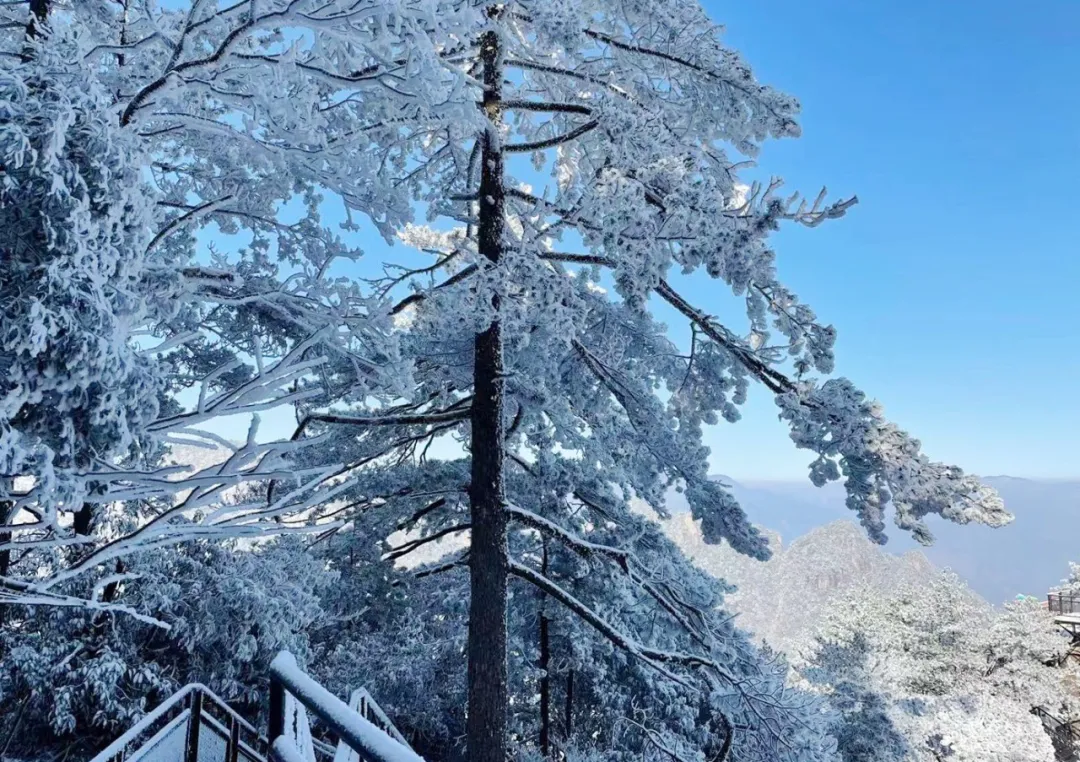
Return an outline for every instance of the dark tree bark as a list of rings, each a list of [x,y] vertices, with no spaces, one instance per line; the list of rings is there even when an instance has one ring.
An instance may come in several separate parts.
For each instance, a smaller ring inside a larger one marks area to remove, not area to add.
[[[78,511],[74,515],[72,527],[75,534],[81,536],[88,536],[91,532],[93,520],[95,514],[94,505],[88,502],[84,502]]]
[[[565,740],[568,745],[572,737],[573,729],[573,711],[574,689],[574,678],[575,672],[572,667],[568,671],[566,686],[565,707]]]
[[[493,305],[497,315],[488,328],[474,338],[474,397],[471,414],[471,457],[470,512],[471,516],[469,628],[468,633],[468,685],[467,748],[469,762],[505,762],[507,756],[506,719],[508,700],[507,663],[507,591],[508,569],[507,522],[503,476],[503,350],[497,300]],[[492,125],[481,137],[481,173],[479,193],[478,252],[493,263],[499,262],[503,248],[504,221],[503,156],[496,129],[501,119],[499,108],[502,74],[500,41],[496,32],[488,30],[480,39],[480,52],[485,90],[482,104]]]
[[[0,501],[0,527],[7,525],[13,518],[14,503],[10,501]],[[10,567],[11,555],[10,549],[0,550],[0,577],[6,576]],[[10,542],[12,538],[11,532],[5,531],[0,533],[0,545]],[[0,621],[2,621],[2,608],[0,608]]]
[[[10,501],[0,501],[0,526],[5,526],[13,519],[14,503]],[[11,549],[2,549],[0,553],[0,578],[6,577],[10,568],[11,558]],[[0,546],[9,543],[13,536],[10,531],[0,532]],[[6,605],[0,602],[0,627],[4,626],[6,615]],[[11,480],[6,480],[9,486]]]
[[[27,43],[20,55],[23,62],[29,62],[33,57],[31,42],[40,36],[43,26],[47,20],[50,9],[51,0],[29,0],[30,17],[25,28],[25,38]]]
[[[40,28],[46,21],[50,10],[51,0],[30,0],[29,4],[31,16],[26,28],[26,36],[31,39],[36,38],[40,33]]]
[[[550,625],[545,608],[545,593],[539,592],[539,667],[541,674],[539,685],[540,715],[539,743],[542,754],[546,757],[550,757],[550,739],[551,717],[550,710],[551,684],[549,671],[550,667],[550,650],[549,629]],[[544,576],[548,576],[548,550],[546,537],[543,541],[542,554],[542,572]]]

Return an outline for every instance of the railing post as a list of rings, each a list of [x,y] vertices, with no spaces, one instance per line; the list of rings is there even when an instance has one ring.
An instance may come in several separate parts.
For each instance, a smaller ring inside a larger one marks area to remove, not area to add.
[[[185,757],[185,762],[198,762],[202,707],[203,697],[201,691],[196,691],[191,694],[191,700]]]
[[[229,739],[226,758],[226,762],[238,762],[239,756],[240,732],[240,726],[235,717],[229,716]]]
[[[285,729],[285,690],[284,685],[278,677],[272,674],[271,678],[269,699],[270,711],[268,733],[268,741],[270,745],[280,736],[284,735]]]

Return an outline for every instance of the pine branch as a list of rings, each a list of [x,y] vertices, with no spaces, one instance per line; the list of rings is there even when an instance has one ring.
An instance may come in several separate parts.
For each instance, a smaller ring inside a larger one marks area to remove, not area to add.
[[[417,292],[406,297],[392,307],[389,314],[394,315],[398,314],[405,309],[413,304],[419,303],[425,299],[433,292],[451,286],[464,280],[479,270],[476,265],[470,265],[449,278],[445,281],[435,286],[427,292]]]
[[[414,580],[420,579],[453,570],[454,569],[467,567],[470,554],[468,550],[465,550],[452,561],[446,563],[431,567],[424,568],[412,574]],[[398,587],[402,584],[402,580],[398,579],[391,582],[391,587]]]
[[[593,30],[585,29],[585,35],[598,41],[608,44],[617,49],[656,58],[682,66],[734,89],[754,100],[759,102],[761,93],[764,88],[760,87],[756,90],[688,60],[676,55],[659,50],[621,41],[604,33]],[[789,116],[778,113],[774,108],[766,106],[769,113],[781,122],[785,129],[796,126],[794,120]]]
[[[578,616],[615,646],[640,659],[674,682],[693,691],[702,690],[670,670],[665,664],[671,663],[686,666],[700,666],[700,659],[688,655],[658,651],[644,646],[621,631],[570,593],[545,576],[511,559],[508,566],[509,573],[529,583],[561,603],[565,607]]]
[[[471,414],[470,408],[455,409],[425,414],[410,415],[362,416],[352,416],[333,414],[324,414],[316,413],[307,415],[301,425],[303,426],[311,422],[319,422],[339,425],[362,426],[368,427],[375,426],[400,426],[438,424],[465,420],[469,418]]]
[[[780,394],[796,390],[795,384],[783,374],[770,367],[725,328],[691,305],[668,284],[666,280],[661,280],[655,289],[656,293],[687,318],[712,340],[732,354],[746,369],[775,394]]]
[[[508,568],[509,573],[528,582],[564,605],[615,646],[640,659],[666,677],[690,690],[700,693],[704,692],[702,688],[693,685],[671,671],[666,665],[676,665],[692,669],[703,669],[735,689],[740,695],[748,708],[781,744],[790,749],[790,743],[778,733],[767,717],[763,715],[757,705],[758,701],[774,707],[773,704],[749,693],[743,680],[739,680],[724,667],[713,659],[690,653],[663,651],[646,646],[620,630],[556,583],[532,569],[511,559]]]
[[[266,14],[257,19],[250,18],[229,32],[213,52],[204,57],[176,64],[176,54],[159,77],[142,88],[134,95],[125,108],[120,119],[121,126],[127,126],[131,121],[135,113],[144,105],[148,98],[167,84],[172,77],[192,68],[214,64],[226,55],[232,47],[242,39],[245,33],[272,21],[278,22],[287,19],[298,0],[291,0],[284,9]],[[182,44],[183,37],[176,49],[178,54]],[[185,28],[185,36],[190,30],[190,25]]]
[[[410,541],[406,542],[401,545],[390,548],[388,552],[384,555],[384,560],[396,560],[414,551],[423,546],[436,541],[448,535],[471,529],[471,524],[467,522],[445,528],[430,535]]]
[[[526,153],[551,148],[573,140],[595,129],[599,123],[596,119],[575,128],[566,134],[543,140],[531,142],[503,145],[503,151],[510,153]]]
[[[593,114],[593,109],[580,104],[521,100],[504,100],[499,102],[499,107],[505,110],[518,110],[551,113],[573,113],[585,115]]]
[[[201,216],[211,214],[223,204],[233,199],[233,194],[229,194],[218,199],[206,202],[195,207],[169,222],[154,237],[147,246],[145,252],[149,254],[163,240],[174,231],[181,227],[188,222],[197,219]]]
[[[704,631],[691,624],[672,601],[655,585],[634,568],[642,566],[632,551],[592,542],[584,539],[548,519],[516,506],[508,506],[507,511],[515,519],[547,536],[555,539],[574,552],[584,557],[600,555],[612,560],[632,582],[641,586],[649,596],[658,603],[687,634],[705,648],[710,648]],[[691,607],[680,600],[681,605],[690,609],[700,621],[704,621],[703,613],[695,607]]]
[[[410,516],[398,523],[395,528],[399,531],[405,531],[411,526],[417,523],[419,520],[433,511],[438,509],[447,504],[448,500],[444,497],[432,502],[415,512]]]

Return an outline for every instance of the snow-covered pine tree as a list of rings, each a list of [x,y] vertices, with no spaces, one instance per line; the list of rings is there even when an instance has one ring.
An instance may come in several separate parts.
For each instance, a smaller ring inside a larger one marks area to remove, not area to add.
[[[93,574],[118,572],[122,555],[189,539],[296,531],[274,520],[324,502],[333,463],[305,473],[281,468],[280,454],[308,444],[258,439],[255,423],[241,446],[204,431],[207,421],[231,415],[247,416],[325,393],[319,386],[342,384],[354,389],[381,382],[395,354],[386,337],[389,318],[373,316],[355,284],[326,275],[333,259],[356,254],[320,223],[316,183],[271,161],[249,134],[223,132],[221,123],[236,115],[220,103],[209,103],[198,85],[174,89],[173,114],[179,119],[187,106],[200,129],[144,128],[128,116],[129,100],[145,89],[148,61],[135,55],[149,46],[131,41],[140,34],[164,44],[172,19],[184,30],[182,13],[159,17],[113,2],[64,3],[39,0],[0,7],[0,123],[0,303],[5,314],[0,356],[0,602],[108,607],[117,585],[107,584],[93,601],[66,586]],[[192,473],[162,466],[164,443],[209,443],[229,448],[228,458]],[[222,497],[233,486],[275,479],[298,480],[271,502],[249,504]],[[236,245],[207,255],[194,232],[210,221]],[[304,210],[294,222],[279,221],[279,206],[298,197]],[[126,503],[118,522],[106,506]]]
[[[631,495],[662,508],[665,486],[679,482],[710,541],[725,538],[744,553],[765,554],[765,544],[729,494],[708,479],[702,426],[734,418],[752,380],[773,391],[796,444],[818,453],[810,474],[816,483],[844,476],[851,506],[874,539],[883,540],[885,506],[892,502],[898,526],[929,540],[923,517],[932,512],[960,522],[1003,523],[1007,518],[997,497],[957,469],[928,462],[915,440],[882,419],[879,409],[843,378],[819,382],[808,374],[831,372],[833,332],[778,281],[766,234],[785,220],[812,226],[843,213],[851,202],[807,205],[774,197],[778,184],[744,191],[725,147],[751,156],[764,138],[796,135],[795,101],[758,84],[695,1],[621,3],[597,2],[442,3],[420,22],[409,5],[332,7],[344,16],[364,8],[369,59],[359,68],[378,80],[351,95],[371,115],[368,151],[398,161],[392,185],[410,187],[432,217],[460,222],[460,228],[399,231],[408,241],[432,254],[432,264],[385,279],[387,291],[410,275],[417,290],[392,308],[410,320],[404,351],[414,362],[417,393],[406,402],[357,400],[352,418],[315,413],[304,420],[308,433],[345,422],[361,426],[338,437],[351,462],[368,466],[356,499],[365,506],[394,504],[393,512],[427,524],[429,534],[395,554],[456,532],[470,530],[469,759],[486,762],[505,758],[507,577],[519,577],[574,612],[599,635],[676,681],[702,678],[711,691],[734,689],[717,645],[693,623],[700,610],[660,584],[630,550]],[[541,572],[538,556],[507,551],[510,526],[515,536],[539,534],[596,564],[610,564],[633,581],[638,603],[671,618],[695,641],[684,651],[657,650],[647,645],[648,633],[621,630],[600,612],[615,604],[603,596],[587,601]],[[678,293],[672,270],[717,277],[746,302],[750,339],[723,326]],[[694,327],[692,352],[679,351],[649,311],[665,301]],[[428,444],[459,435],[471,457],[438,463],[427,461]],[[532,188],[543,170],[553,179],[541,189]],[[781,372],[789,359],[795,376]]]
[[[734,418],[752,381],[773,391],[796,444],[818,453],[810,475],[818,483],[844,476],[851,506],[874,539],[883,539],[885,506],[892,502],[898,525],[927,540],[924,515],[997,524],[1008,519],[996,497],[957,469],[928,462],[913,439],[882,419],[879,409],[844,379],[815,380],[810,373],[831,373],[833,332],[778,281],[766,234],[785,220],[812,226],[843,213],[850,201],[826,206],[776,198],[777,184],[747,190],[738,180],[739,163],[766,138],[797,135],[795,101],[757,83],[741,58],[726,47],[696,0],[648,0],[633,3],[442,0],[432,3],[281,0],[219,5],[195,1],[177,12],[87,2],[113,28],[116,42],[90,51],[101,61],[126,62],[116,106],[121,127],[198,149],[178,176],[196,178],[171,203],[179,206],[175,230],[201,219],[250,219],[230,212],[230,192],[295,179],[338,193],[349,211],[368,215],[386,235],[404,235],[434,256],[431,265],[400,271],[380,283],[385,312],[407,323],[403,353],[413,370],[382,388],[337,386],[338,405],[309,406],[297,439],[329,429],[335,442],[318,456],[341,459],[359,480],[344,511],[384,507],[427,534],[417,542],[471,528],[469,756],[478,762],[505,760],[507,576],[522,578],[582,618],[596,633],[671,679],[732,690],[721,652],[693,621],[701,613],[628,553],[632,496],[662,508],[664,488],[678,481],[710,541],[726,538],[741,551],[762,555],[766,547],[729,494],[708,479],[702,426]],[[687,651],[656,650],[647,631],[625,633],[602,614],[612,600],[582,600],[572,582],[548,578],[524,544],[512,559],[506,546],[511,525],[522,543],[538,535],[627,576],[637,605],[656,607],[695,641]],[[730,330],[681,296],[671,271],[701,271],[724,282],[746,305],[749,331]],[[216,171],[199,171],[211,135],[229,152],[246,145],[262,163],[253,183],[249,163],[222,175],[233,186],[219,189]],[[649,313],[656,303],[667,303],[694,327],[691,352],[679,351]],[[457,435],[472,456],[431,463],[426,444]],[[461,228],[430,231],[408,228],[418,205]],[[410,280],[417,290],[398,302],[390,300]],[[550,172],[551,183],[534,189],[541,170]],[[591,542],[598,527],[610,545]]]

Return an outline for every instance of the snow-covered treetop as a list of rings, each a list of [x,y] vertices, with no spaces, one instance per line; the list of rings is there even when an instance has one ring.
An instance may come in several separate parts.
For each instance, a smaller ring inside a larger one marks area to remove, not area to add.
[[[115,3],[69,4],[38,3],[0,8],[0,91],[0,306],[5,317],[0,343],[0,528],[0,574],[5,602],[99,605],[57,592],[65,582],[132,552],[197,537],[229,537],[302,530],[275,521],[332,498],[339,464],[325,462],[306,471],[284,466],[281,456],[319,441],[283,442],[259,438],[257,416],[239,447],[203,429],[209,421],[232,415],[245,416],[326,394],[322,387],[341,383],[359,389],[391,377],[400,382],[388,334],[354,285],[325,275],[333,258],[354,254],[320,224],[315,187],[264,161],[247,136],[230,134],[204,119],[203,129],[170,141],[124,119],[125,99],[148,68],[122,51],[129,34]],[[162,465],[163,447],[173,442],[227,445],[231,453],[221,462],[199,469]],[[225,497],[236,484],[288,480],[275,499],[251,504]],[[233,253],[200,251],[195,231],[210,221],[240,241]],[[107,505],[128,500],[141,518],[117,536],[115,523],[103,521]],[[280,205],[299,195],[307,213],[290,225],[278,220]],[[193,88],[178,95],[184,103],[202,104],[204,96]],[[102,52],[117,40],[121,51]]]
[[[1056,715],[1070,716],[1072,699],[1064,679],[1072,668],[1060,668],[1068,644],[1038,601],[1026,600],[1007,604],[997,612],[971,591],[954,573],[944,573],[927,582],[905,585],[885,596],[870,589],[858,590],[831,612],[830,620],[822,629],[803,674],[827,694],[834,694],[853,726],[849,738],[870,737],[889,726],[904,739],[911,760],[1040,760],[1052,757],[1050,739],[1030,709],[1038,706]],[[859,711],[857,699],[865,706],[870,695],[883,704],[883,712],[875,715]]]
[[[458,0],[421,4],[268,0],[255,5],[196,2],[169,8],[96,2],[67,7],[53,22],[68,25],[74,57],[112,101],[100,104],[129,139],[152,140],[153,151],[141,153],[167,214],[154,246],[168,251],[187,239],[182,233],[203,222],[252,236],[240,272],[266,273],[271,247],[300,269],[286,295],[326,296],[320,279],[335,257],[356,255],[318,224],[320,190],[329,190],[352,213],[367,215],[389,239],[406,230],[419,200],[430,212],[465,224],[433,248],[434,266],[396,276],[374,302],[355,291],[335,308],[340,323],[363,315],[367,326],[352,332],[350,359],[368,391],[399,397],[413,380],[385,338],[402,303],[390,299],[394,284],[447,272],[451,280],[422,311],[460,331],[488,320],[492,295],[499,294],[512,350],[531,357],[573,356],[595,389],[645,382],[621,397],[618,432],[658,443],[612,480],[655,495],[655,478],[683,481],[709,533],[753,554],[766,552],[729,494],[705,480],[707,450],[700,446],[700,426],[735,417],[752,379],[774,392],[797,445],[820,453],[810,472],[815,482],[845,477],[853,509],[874,539],[884,540],[884,505],[895,505],[898,525],[927,540],[926,513],[996,525],[1008,520],[996,496],[956,469],[929,462],[911,437],[882,419],[878,408],[843,378],[818,382],[804,374],[831,372],[834,332],[780,282],[766,235],[785,219],[812,226],[843,213],[855,199],[830,204],[778,198],[779,181],[747,191],[737,172],[766,138],[798,135],[796,101],[759,83],[695,1],[538,3],[522,1],[491,6]],[[497,33],[504,80],[496,103],[502,151],[534,157],[535,171],[508,163],[505,206],[512,237],[498,266],[478,260],[472,228],[478,175],[476,136],[491,129],[477,67],[479,38],[488,30]],[[689,273],[702,268],[745,301],[749,331],[734,332],[684,300],[670,281],[672,270]],[[252,295],[230,283],[203,291],[295,335],[318,326],[312,314],[298,306],[281,307],[282,293]],[[688,319],[695,333],[695,352],[684,358],[641,311],[649,298],[665,300]],[[602,373],[648,345],[663,350],[663,366],[642,357],[630,378]],[[298,227],[281,225],[277,209],[299,192],[308,210]],[[552,382],[523,365],[516,372],[537,394]],[[568,409],[564,428],[592,429],[583,410]],[[603,274],[614,281],[619,302],[590,285]],[[541,191],[526,190],[541,170],[552,176]],[[798,379],[781,372],[790,359]]]
[[[621,451],[628,437],[650,445],[607,478],[651,497],[657,495],[657,481],[683,480],[710,534],[753,554],[765,551],[729,495],[704,480],[707,452],[700,444],[701,425],[734,418],[752,380],[773,391],[796,444],[819,453],[810,472],[816,482],[845,477],[852,507],[874,540],[884,541],[884,506],[894,504],[898,526],[927,541],[926,514],[998,525],[1009,519],[996,495],[957,469],[929,462],[914,439],[881,417],[880,409],[845,379],[815,380],[807,374],[832,372],[834,332],[778,280],[776,258],[765,236],[785,220],[812,226],[842,214],[855,199],[830,204],[778,198],[779,182],[746,190],[737,171],[765,138],[797,135],[796,101],[756,82],[738,55],[726,47],[696,1],[555,3],[315,4],[300,1],[261,3],[254,19],[245,7],[194,9],[191,52],[175,59],[171,75],[150,79],[124,109],[129,120],[176,131],[196,128],[167,102],[167,81],[226,80],[237,94],[228,106],[267,151],[327,187],[339,188],[347,207],[368,214],[386,235],[401,235],[433,256],[432,266],[406,270],[379,283],[387,296],[409,281],[417,291],[389,309],[413,312],[413,365],[421,370],[422,398],[454,403],[443,391],[450,374],[421,359],[430,347],[447,345],[487,324],[496,294],[512,360],[515,397],[544,400],[546,411],[525,405],[520,431],[537,415],[565,450]],[[481,258],[476,247],[479,135],[495,130],[506,165],[502,204],[510,226],[498,265]],[[732,331],[684,299],[673,286],[672,273],[701,270],[722,281],[745,303],[749,331]],[[693,325],[695,352],[686,357],[645,314],[650,298],[668,302]],[[479,80],[479,38],[495,33],[502,76],[495,99]],[[460,229],[420,231],[410,225],[416,200],[434,217],[458,222]],[[274,125],[309,118],[314,143],[300,148]],[[261,76],[296,84],[276,101],[255,85]],[[582,404],[603,395],[609,435]],[[597,280],[612,281],[618,296],[598,291]],[[187,29],[183,14],[169,17],[172,28]],[[467,368],[454,387],[467,395]],[[348,166],[345,179],[327,174]],[[209,102],[228,99],[211,90]]]

